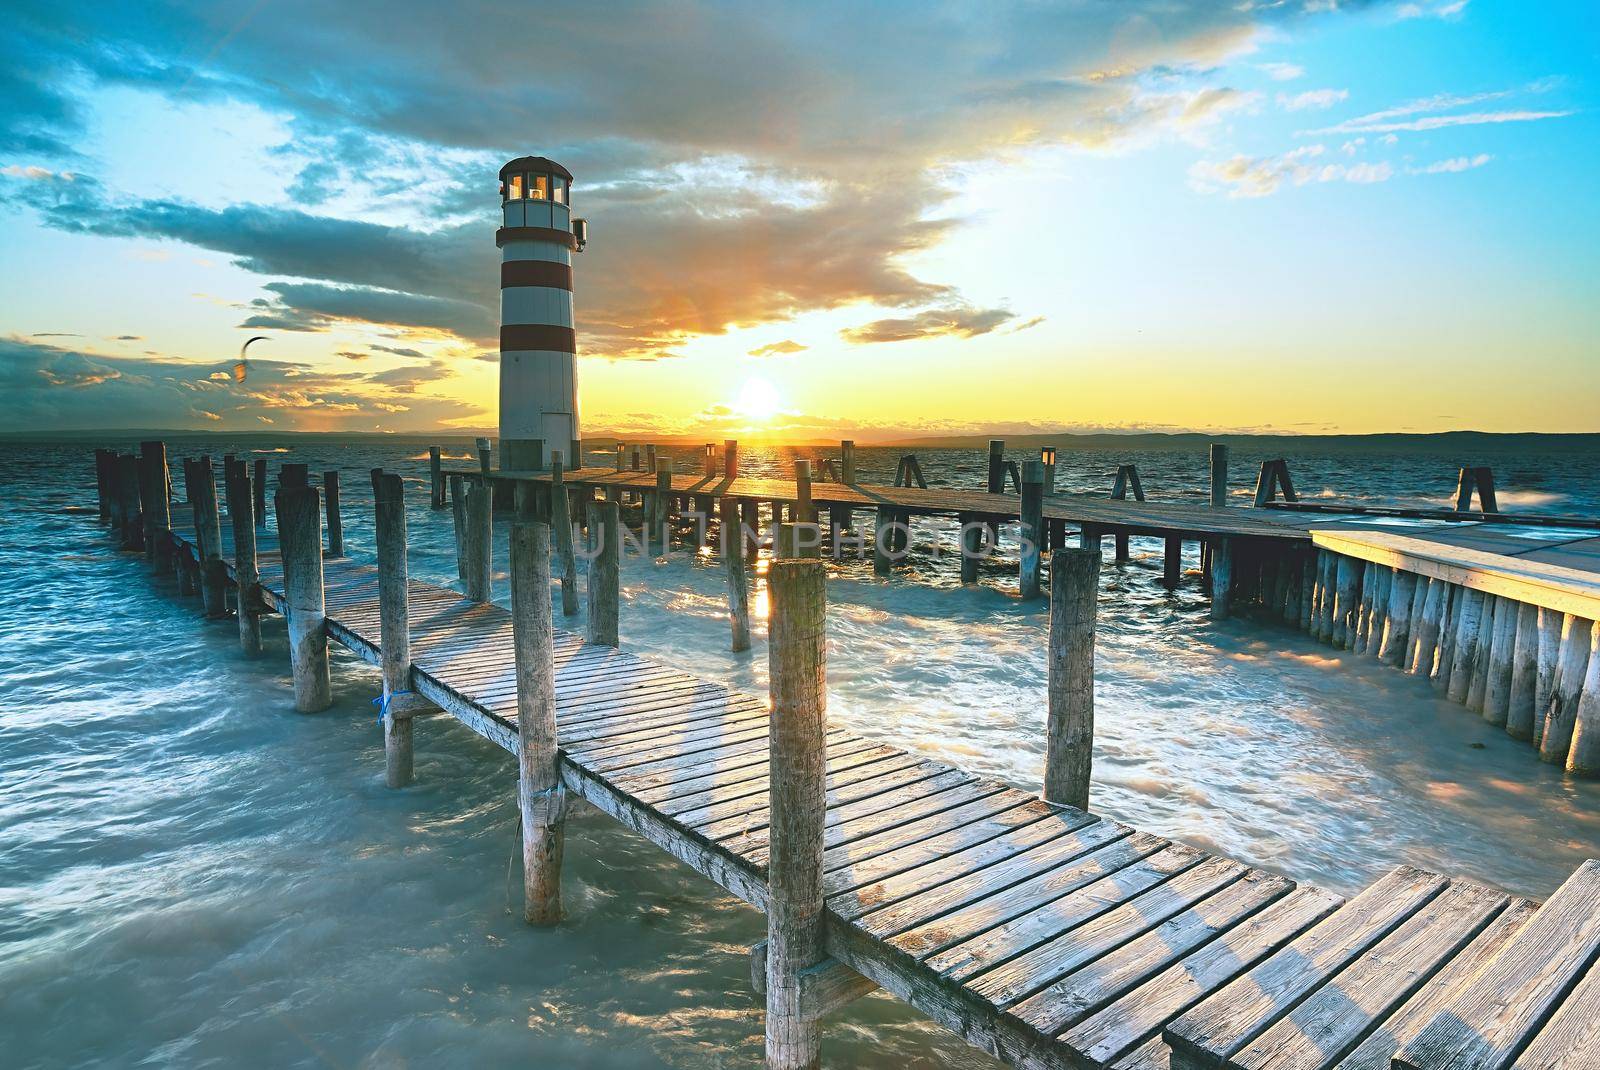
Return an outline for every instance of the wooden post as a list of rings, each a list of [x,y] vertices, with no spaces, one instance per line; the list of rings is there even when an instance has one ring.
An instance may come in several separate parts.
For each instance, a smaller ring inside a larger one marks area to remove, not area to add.
[[[1224,619],[1229,615],[1230,609],[1231,590],[1233,579],[1233,540],[1229,538],[1221,538],[1212,542],[1212,583],[1210,617],[1214,620]]]
[[[258,528],[265,528],[267,523],[266,510],[267,461],[263,458],[259,458],[254,461],[252,483],[254,498],[254,513]]]
[[[621,530],[618,502],[609,501],[588,503],[590,551],[587,584],[588,618],[588,639],[590,643],[614,647],[618,646],[620,587],[620,552]]]
[[[738,499],[740,514],[741,533],[745,541],[743,554],[746,561],[754,561],[758,555],[760,544],[759,533],[761,529],[759,514],[759,504],[757,500],[748,498]]]
[[[486,603],[492,600],[492,492],[488,480],[479,480],[467,484],[465,511],[465,538],[459,552],[464,570],[464,593],[469,600]]]
[[[1020,576],[1019,583],[1020,596],[1027,601],[1036,598],[1041,594],[1041,566],[1046,535],[1043,520],[1044,465],[1040,460],[1028,460],[1023,463],[1020,508],[1021,543],[1019,561]]]
[[[550,523],[561,570],[560,577],[563,616],[574,616],[579,610],[576,558],[570,500],[565,482],[565,472],[562,451],[552,452],[550,467],[551,479],[549,491],[550,499]]]
[[[1226,507],[1227,501],[1228,467],[1229,447],[1222,443],[1212,443],[1209,450],[1210,472],[1210,505],[1214,507]]]
[[[1465,704],[1471,685],[1471,678],[1476,666],[1478,634],[1481,628],[1485,597],[1482,591],[1465,587],[1462,591],[1461,613],[1455,635],[1455,645],[1451,657],[1447,696],[1453,701]]]
[[[841,445],[841,482],[847,485],[854,485],[857,481],[855,445],[854,440],[842,440]]]
[[[961,583],[965,585],[975,584],[978,579],[978,566],[983,553],[983,541],[988,526],[975,515],[970,513],[959,514],[961,552],[960,575]]]
[[[1556,610],[1539,606],[1538,615],[1537,667],[1535,682],[1533,725],[1534,739],[1541,743],[1547,714],[1552,700],[1561,641],[1563,614]]]
[[[475,439],[475,444],[481,473],[487,475],[491,470],[492,453],[491,440],[486,437],[479,437]]]
[[[1389,601],[1385,624],[1377,651],[1379,659],[1392,666],[1400,666],[1409,642],[1412,623],[1411,610],[1418,578],[1416,574],[1396,569],[1391,584]]]
[[[1435,690],[1448,695],[1464,605],[1466,601],[1464,588],[1454,584],[1446,584],[1446,593],[1433,679]],[[1470,686],[1470,679],[1463,684],[1464,690]]]
[[[237,613],[241,648],[246,655],[258,655],[262,649],[260,617],[261,605],[257,556],[256,527],[254,513],[254,492],[248,467],[241,462],[236,466],[233,478],[226,485],[229,512],[233,531]]]
[[[1533,738],[1536,726],[1535,715],[1535,699],[1537,686],[1539,643],[1539,607],[1529,603],[1518,604],[1513,651],[1510,690],[1505,723],[1507,732],[1514,738],[1528,740]]]
[[[1365,652],[1375,658],[1380,657],[1382,640],[1385,633],[1392,600],[1392,589],[1398,574],[1396,569],[1389,566],[1375,564],[1373,568],[1373,594],[1368,623],[1365,633]]]
[[[300,485],[281,486],[274,498],[284,574],[286,610],[296,709],[304,714],[326,709],[331,703],[325,611],[321,521],[317,488]]]
[[[1360,586],[1360,574],[1356,560],[1344,555],[1337,555],[1335,577],[1331,642],[1337,648],[1353,648],[1359,612]]]
[[[666,554],[670,549],[669,505],[672,495],[672,475],[670,461],[664,457],[652,457],[651,462],[654,470],[655,490],[648,502],[647,541],[660,544],[660,554]]]
[[[108,451],[97,447],[94,451],[94,462],[97,498],[97,517],[103,524],[111,518],[111,503],[109,469],[106,459]]]
[[[155,572],[164,573],[170,571],[171,549],[171,528],[170,501],[167,493],[168,469],[165,443],[158,440],[141,442],[139,466],[145,554]]]
[[[1497,596],[1485,594],[1475,648],[1472,659],[1472,673],[1465,702],[1469,709],[1480,713],[1484,712],[1489,675],[1490,657],[1496,622],[1502,600]]]
[[[897,515],[891,506],[880,505],[876,508],[874,538],[874,572],[879,575],[889,575],[893,561],[892,548],[896,538]]]
[[[999,494],[1004,492],[1004,440],[993,439],[989,441],[987,484],[987,491],[991,494]]]
[[[826,598],[822,562],[815,560],[775,561],[767,575],[771,600],[769,670],[772,709],[769,731],[770,762],[766,1056],[767,1070],[810,1070],[820,1064],[820,1029],[818,1020],[802,1008],[799,974],[826,958],[822,882],[825,816],[826,648]]]
[[[139,460],[134,454],[121,454],[116,457],[116,479],[119,490],[119,497],[122,502],[122,549],[141,550],[144,544],[142,511],[142,497],[139,475]]]
[[[1563,763],[1568,754],[1591,653],[1593,624],[1589,620],[1568,614],[1564,618],[1559,654],[1548,708],[1546,712],[1540,746],[1540,760],[1552,763]]]
[[[1050,617],[1047,654],[1048,680],[1048,725],[1043,797],[1047,802],[1088,809],[1094,729],[1093,693],[1095,628],[1101,555],[1098,551],[1081,549],[1058,550],[1051,554]]]
[[[201,457],[195,463],[194,473],[198,484],[194,487],[196,528],[203,551],[201,566],[201,589],[205,615],[210,618],[227,617],[226,594],[226,572],[221,553],[220,519],[215,480],[210,457]]]
[[[411,690],[411,660],[409,646],[409,614],[407,532],[402,477],[373,470],[379,603],[382,686],[382,703],[387,785],[392,789],[409,785],[413,776],[413,748],[412,713],[416,707]]]
[[[1333,552],[1320,548],[1317,552],[1319,567],[1318,582],[1319,596],[1317,608],[1316,638],[1325,643],[1333,642],[1335,611],[1335,592],[1338,566],[1337,557]]]
[[[794,518],[795,522],[803,524],[815,524],[817,517],[812,498],[812,471],[810,459],[796,459],[794,463],[794,475],[796,491],[796,504]]]
[[[1591,647],[1578,698],[1566,768],[1569,774],[1588,777],[1600,775],[1600,635],[1591,627]]]
[[[1484,719],[1495,725],[1508,725],[1514,669],[1514,657],[1521,606],[1510,598],[1502,597],[1497,600],[1493,633],[1489,649],[1487,681],[1482,710]]]
[[[524,881],[524,918],[529,925],[554,926],[561,918],[560,884],[564,842],[565,794],[559,775],[555,690],[553,626],[549,593],[551,578],[549,525],[524,521],[519,514],[510,531],[510,573],[517,700],[519,779],[518,799],[521,817]]]
[[[447,506],[446,487],[442,466],[441,446],[434,445],[429,447],[430,489],[430,504],[432,509],[439,510]]]
[[[748,596],[748,582],[744,565],[744,539],[741,532],[741,522],[737,500],[725,497],[720,500],[720,516],[719,539],[728,586],[728,600],[731,635],[731,648],[735,653],[750,649],[750,630]]]
[[[1182,568],[1182,539],[1175,537],[1165,537],[1164,542],[1163,571],[1162,585],[1171,592],[1179,587]]]
[[[452,474],[448,477],[449,495],[455,539],[458,578],[464,585],[466,578],[466,515],[467,497],[464,477],[458,474]]]
[[[340,506],[340,479],[338,470],[329,470],[324,473],[323,482],[323,491],[327,530],[327,556],[331,558],[339,558],[344,556],[342,517]]]
[[[303,487],[309,485],[309,478],[308,465],[303,463],[287,462],[281,465],[279,472],[279,487]]]
[[[625,447],[623,443],[617,442],[615,449],[615,471],[621,472],[625,470]]]
[[[738,478],[739,471],[738,454],[738,445],[737,440],[730,439],[724,441],[724,478],[730,481]]]

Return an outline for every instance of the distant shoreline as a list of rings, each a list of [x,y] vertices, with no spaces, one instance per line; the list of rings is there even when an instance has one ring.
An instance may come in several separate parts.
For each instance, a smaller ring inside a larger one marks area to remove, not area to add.
[[[984,449],[991,437],[1004,439],[1008,449],[1033,449],[1050,444],[1065,449],[1195,450],[1215,441],[1255,451],[1298,451],[1350,452],[1440,449],[1455,452],[1600,452],[1600,433],[1486,432],[1468,430],[1430,433],[1317,434],[1213,434],[1200,432],[1056,433],[1009,435],[1002,433],[857,440],[861,448],[944,449]],[[339,439],[343,440],[404,441],[432,444],[471,443],[478,434],[472,431],[408,431],[386,432],[332,431],[246,431],[102,428],[0,433],[0,441],[36,443],[71,442],[125,438],[228,440],[238,442],[276,442]],[[587,444],[644,443],[681,448],[700,448],[707,438],[678,435],[623,435],[597,431],[583,439]],[[782,448],[837,448],[838,439],[773,439],[758,436],[740,439],[751,446]]]

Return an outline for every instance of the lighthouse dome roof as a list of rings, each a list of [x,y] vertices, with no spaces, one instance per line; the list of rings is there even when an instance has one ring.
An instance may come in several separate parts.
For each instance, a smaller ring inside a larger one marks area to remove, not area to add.
[[[546,172],[563,177],[570,182],[574,176],[563,166],[550,159],[539,156],[525,156],[511,160],[500,169],[499,176],[502,180],[510,173],[531,171]]]

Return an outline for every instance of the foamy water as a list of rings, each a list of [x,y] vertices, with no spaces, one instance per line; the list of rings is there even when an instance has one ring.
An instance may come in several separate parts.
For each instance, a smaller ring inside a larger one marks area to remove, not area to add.
[[[269,619],[264,657],[243,659],[232,626],[200,622],[197,603],[148,578],[142,557],[114,552],[93,519],[90,445],[22,449],[10,465],[0,555],[0,1042],[5,1066],[480,1066],[509,1061],[580,1068],[752,1066],[760,1057],[761,1006],[749,990],[746,948],[765,934],[763,918],[594,810],[570,820],[565,883],[569,919],[554,931],[531,931],[517,920],[515,768],[509,756],[442,717],[418,723],[416,787],[385,790],[374,670],[339,652],[334,659],[334,708],[310,718],[292,713],[282,621]],[[1600,790],[1538,762],[1532,750],[1407,677],[1278,627],[1211,620],[1192,578],[1175,596],[1159,587],[1158,547],[1134,542],[1134,563],[1104,568],[1099,643],[1094,807],[1109,816],[1348,893],[1399,861],[1483,879],[1521,893],[1546,895],[1580,859],[1600,853]],[[886,583],[863,561],[838,567],[830,581],[830,715],[858,732],[1035,789],[1042,770],[1044,612],[1016,602],[1014,561],[994,562],[977,591],[959,588],[954,560],[932,560],[929,539],[955,545],[948,529],[920,522],[913,562]],[[624,562],[623,644],[710,678],[759,691],[765,687],[764,628],[748,654],[728,653],[722,575],[714,560],[682,554]],[[409,474],[413,572],[438,583],[455,576],[449,514],[429,511],[415,445],[323,442],[294,449],[294,458],[344,469],[346,540],[354,555],[371,552],[369,468],[381,463]],[[988,1061],[896,1001],[874,996],[830,1019],[824,1056],[833,1066],[984,1066]],[[1292,458],[1302,489],[1327,485],[1343,500],[1435,500],[1452,480],[1439,458]],[[1547,511],[1594,513],[1594,463],[1520,458],[1498,467],[1503,495],[1527,492]],[[1063,454],[1062,487],[1103,489],[1119,460],[1137,459],[1151,497],[1199,496],[1203,457]],[[929,478],[977,486],[981,456],[923,454]],[[893,454],[871,452],[863,468],[893,472]]]

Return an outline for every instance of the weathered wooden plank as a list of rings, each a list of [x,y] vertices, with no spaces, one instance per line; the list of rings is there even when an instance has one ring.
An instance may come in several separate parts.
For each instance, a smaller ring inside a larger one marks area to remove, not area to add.
[[[1600,968],[1592,967],[1513,1065],[1513,1070],[1592,1070],[1600,1059]]]
[[[1168,1025],[1162,1033],[1173,1050],[1174,1069],[1216,1067],[1289,1011],[1307,994],[1366,950],[1443,890],[1447,883],[1444,878],[1402,865],[1376,882],[1332,916]]]
[[[1576,871],[1498,955],[1478,973],[1464,982],[1417,1036],[1404,1045],[1392,1061],[1397,1070],[1485,1070],[1504,1066],[1537,1030],[1600,951],[1600,861],[1589,860]]]
[[[1066,1031],[1058,1038],[1087,1065],[1097,1070],[1117,1064],[1144,1046],[1155,1043],[1165,1052],[1168,1047],[1159,1035],[1161,1027],[1328,916],[1343,903],[1339,897],[1319,889],[1300,887]]]

